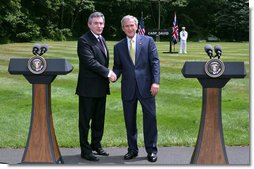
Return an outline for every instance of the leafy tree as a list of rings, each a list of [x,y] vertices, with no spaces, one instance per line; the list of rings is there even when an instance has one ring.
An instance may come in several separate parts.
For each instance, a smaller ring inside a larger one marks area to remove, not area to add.
[[[20,41],[30,41],[43,39],[62,40],[66,40],[79,37],[88,30],[87,23],[88,16],[94,11],[101,11],[106,16],[106,26],[103,35],[109,40],[118,40],[125,35],[121,30],[121,20],[124,15],[130,14],[136,16],[139,20],[143,13],[146,29],[158,29],[158,1],[150,0],[109,0],[105,1],[99,0],[0,0],[0,43],[4,43]],[[161,6],[160,29],[171,29],[174,12],[176,12],[179,27],[186,26],[190,35],[190,40],[195,40],[206,39],[211,34],[218,36],[221,40],[236,41],[248,40],[249,22],[249,17],[248,2],[245,0],[169,0],[160,2]]]
[[[246,0],[225,0],[224,5],[223,3],[223,8],[215,14],[215,34],[220,37],[224,40],[231,41],[248,41],[249,39],[249,10],[248,3],[246,3]]]
[[[23,18],[21,18],[25,15],[21,12],[21,7],[20,0],[7,0],[5,1],[1,1],[0,4],[0,28],[1,26],[0,33],[0,42],[3,43],[9,42],[10,40],[15,38],[17,33],[19,33],[15,30],[17,30],[17,26],[23,22]]]
[[[86,26],[87,18],[90,14],[92,12],[95,10],[94,1],[86,0],[62,0],[61,3],[62,4],[59,13],[61,19],[59,20],[61,21],[59,25],[60,28],[70,29],[70,30],[74,36],[74,37],[79,36],[86,30]]]
[[[124,36],[124,34],[122,31],[121,25],[121,21],[122,17],[129,14],[135,16],[139,19],[141,16],[141,12],[143,12],[145,19],[145,21],[146,27],[149,22],[150,18],[149,17],[151,12],[150,11],[149,1],[145,1],[137,0],[136,1],[130,0],[122,0],[117,1],[115,0],[101,1],[97,0],[96,2],[95,0],[95,10],[98,11],[102,12],[105,16],[106,22],[103,35],[108,39],[113,39],[118,40]]]

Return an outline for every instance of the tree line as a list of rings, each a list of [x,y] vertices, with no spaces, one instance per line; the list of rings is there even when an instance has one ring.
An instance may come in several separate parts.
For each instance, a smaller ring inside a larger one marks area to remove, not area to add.
[[[0,0],[0,43],[19,42],[24,42],[47,39],[54,40],[75,40],[88,30],[87,23],[88,16],[94,11],[100,11],[105,15],[106,23],[103,35],[109,40],[118,40],[124,36],[121,28],[120,21],[123,16],[129,14],[136,16],[139,20],[142,14],[143,16],[146,29],[154,29],[158,28],[158,14],[160,5],[160,29],[171,29],[174,13],[176,12],[178,27],[185,26],[190,36],[190,40],[197,41],[207,39],[207,37],[213,35],[219,38],[223,41],[249,41],[249,4],[247,0],[164,0],[160,2],[155,0],[65,0]]]

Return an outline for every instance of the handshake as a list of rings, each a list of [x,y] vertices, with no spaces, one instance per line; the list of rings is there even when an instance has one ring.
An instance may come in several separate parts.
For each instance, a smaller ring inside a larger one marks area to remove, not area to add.
[[[115,73],[111,70],[110,69],[108,76],[108,77],[111,82],[115,82],[117,79],[117,77]]]

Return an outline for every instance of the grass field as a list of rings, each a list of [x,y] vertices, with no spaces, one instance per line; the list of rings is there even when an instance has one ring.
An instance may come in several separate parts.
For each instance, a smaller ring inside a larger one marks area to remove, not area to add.
[[[202,98],[202,88],[197,79],[185,79],[181,73],[182,67],[185,61],[207,61],[208,59],[203,49],[206,43],[204,42],[188,42],[188,55],[170,54],[162,53],[170,50],[167,42],[158,42],[157,44],[161,66],[161,79],[160,90],[157,99],[158,146],[194,146],[197,138],[201,114]],[[14,43],[10,44],[0,45],[0,144],[0,148],[10,147],[12,148],[25,147],[30,123],[31,109],[32,99],[31,101],[32,87],[22,75],[10,75],[8,72],[8,66],[10,58],[28,58],[32,57],[31,48],[36,43]],[[77,43],[75,41],[59,42],[46,41],[38,43],[48,43],[49,49],[44,58],[66,58],[74,66],[74,70],[68,75],[58,76],[52,84],[52,107],[55,130],[58,143],[60,147],[79,147],[78,126],[78,98],[75,93],[78,69],[78,58],[76,52],[76,47]],[[222,91],[222,116],[224,137],[226,145],[249,145],[250,139],[249,129],[250,123],[249,116],[250,107],[249,64],[249,43],[228,43],[222,42],[223,53],[222,58],[223,61],[245,61],[247,76],[243,79],[231,79]],[[120,81],[110,85],[112,94],[107,97],[107,102],[105,128],[102,144],[107,147],[115,146],[127,146],[121,99],[120,90]],[[137,121],[138,127],[138,144],[143,147],[142,112],[139,104]],[[110,52],[110,68],[112,68],[113,62],[113,46],[116,42],[109,41],[108,44]],[[210,43],[214,46],[216,43]],[[178,44],[175,49],[178,50]]]

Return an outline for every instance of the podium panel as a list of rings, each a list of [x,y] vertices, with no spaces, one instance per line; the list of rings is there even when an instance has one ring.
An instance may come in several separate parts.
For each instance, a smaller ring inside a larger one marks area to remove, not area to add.
[[[27,141],[26,146],[22,159],[22,163],[52,163],[59,164],[64,163],[60,152],[55,134],[52,115],[51,104],[51,84],[57,75],[63,75],[67,74],[71,72],[73,68],[67,61],[66,59],[46,59],[48,65],[45,71],[41,74],[34,74],[30,72],[27,66],[28,59],[16,58],[10,59],[9,68],[9,72],[12,74],[20,74],[24,75],[27,80],[32,84],[32,108],[30,124],[29,133]]]
[[[221,90],[231,78],[244,78],[246,75],[245,67],[243,62],[224,62],[225,66],[225,70],[221,76],[216,78],[211,77],[206,74],[205,70],[205,66],[206,62],[185,62],[182,71],[183,76],[187,78],[197,78],[203,88],[202,99],[202,108],[200,124],[198,136],[196,144],[191,160],[191,164],[228,164],[228,160],[224,141],[222,121],[221,108]]]

